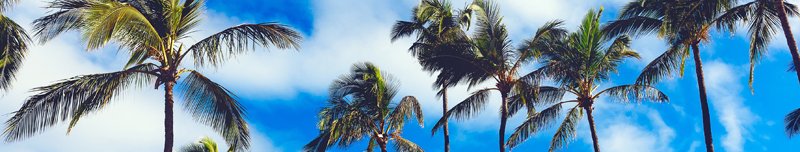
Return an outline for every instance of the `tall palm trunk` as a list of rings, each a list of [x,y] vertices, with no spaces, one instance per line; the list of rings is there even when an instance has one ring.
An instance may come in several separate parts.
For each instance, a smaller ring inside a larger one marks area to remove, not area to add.
[[[387,152],[387,141],[383,139],[379,139],[378,143],[381,150],[381,152]]]
[[[502,92],[501,93],[502,98],[501,103],[501,122],[499,130],[499,144],[500,152],[505,152],[505,132],[508,115],[507,100],[508,92],[504,91]]]
[[[781,23],[782,28],[791,54],[792,56],[793,64],[795,68],[800,68],[800,55],[798,54],[798,50],[796,42],[791,31],[791,28],[785,10],[786,10],[783,4],[783,0],[775,0],[776,4],[778,7],[779,11],[778,11]],[[797,74],[798,82],[800,82],[800,70],[795,70],[796,74]]]
[[[711,130],[709,109],[705,85],[704,76],[702,68],[702,63],[699,51],[699,45],[696,41],[695,43],[691,44],[695,65],[696,74],[699,90],[700,96],[700,100],[702,111],[703,125],[704,131],[705,141],[707,152],[714,152],[713,145],[713,138]]]
[[[449,152],[450,150],[450,146],[449,134],[448,123],[446,119],[445,118],[443,127],[444,145],[444,152]],[[446,87],[443,87],[441,91],[442,91],[442,103],[443,115],[445,115],[448,110],[447,89]]]
[[[584,110],[586,111],[592,138],[594,150],[594,152],[600,152],[600,149],[598,141],[599,141],[598,138],[595,126],[596,126],[594,121],[593,114],[593,110],[590,102],[584,102],[590,104],[587,106],[583,106]]]
[[[164,121],[165,131],[165,135],[164,152],[172,152],[173,144],[173,105],[174,107],[173,92],[174,86],[176,82],[174,81],[169,81],[165,83],[165,117]]]

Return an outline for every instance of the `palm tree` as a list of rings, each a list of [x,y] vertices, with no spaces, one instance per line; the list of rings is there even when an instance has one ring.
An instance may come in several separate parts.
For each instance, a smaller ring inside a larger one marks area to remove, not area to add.
[[[791,69],[796,73],[800,82],[800,71],[794,69],[800,66],[800,56],[798,53],[796,42],[791,31],[790,25],[788,21],[788,16],[797,16],[799,13],[796,6],[782,0],[755,0],[732,8],[727,11],[718,18],[716,23],[718,28],[725,29],[733,33],[738,23],[743,23],[747,24],[749,37],[751,42],[750,53],[750,70],[749,83],[752,92],[753,90],[753,76],[755,64],[767,50],[767,46],[779,28],[783,29],[783,32],[793,60]],[[789,137],[797,134],[800,129],[797,122],[800,122],[800,109],[796,109],[785,117],[786,131]]]
[[[791,59],[800,61],[800,57],[796,58],[797,47],[792,34],[788,22],[782,25],[782,20],[788,20],[786,16],[796,16],[798,13],[796,6],[787,2],[783,2],[783,5],[776,5],[776,0],[756,0],[734,7],[726,11],[717,18],[715,22],[716,27],[720,29],[729,31],[733,34],[739,22],[748,25],[748,34],[751,42],[749,51],[750,61],[750,69],[749,84],[752,92],[752,85],[753,81],[755,64],[759,61],[761,57],[767,50],[767,46],[771,41],[778,28],[783,28],[786,35],[787,42],[794,58]],[[800,71],[796,71],[797,75],[800,82]],[[782,2],[782,0],[778,0],[777,2]],[[784,9],[786,11],[778,11]]]
[[[11,83],[15,78],[18,71],[22,64],[28,49],[28,45],[31,41],[31,38],[26,34],[24,29],[15,22],[1,13],[6,10],[19,1],[20,0],[0,0],[0,48],[4,48],[0,53],[0,90],[6,90],[10,89]]]
[[[522,108],[527,108],[529,113],[534,111],[531,101],[536,96],[530,91],[524,90],[534,90],[536,85],[517,75],[522,65],[528,62],[536,55],[526,49],[517,50],[512,47],[505,27],[502,23],[498,8],[493,2],[477,0],[470,6],[472,13],[475,13],[477,29],[472,37],[468,40],[466,49],[454,49],[446,54],[437,54],[425,60],[433,61],[446,75],[440,82],[465,82],[471,87],[491,79],[494,80],[495,87],[486,88],[475,91],[467,98],[450,109],[436,124],[432,130],[434,132],[444,125],[451,118],[462,120],[473,116],[482,110],[485,105],[491,91],[498,91],[501,96],[499,139],[499,151],[505,151],[505,130],[508,117],[513,115]],[[563,23],[559,21],[552,21],[539,28],[532,38],[524,43],[538,49],[548,49],[550,41],[559,39],[565,35],[566,31],[559,26]]]
[[[401,134],[407,119],[415,119],[419,125],[423,126],[423,117],[420,105],[414,96],[405,96],[398,104],[390,101],[396,96],[398,86],[387,73],[382,72],[377,66],[367,62],[355,64],[349,74],[344,75],[332,83],[329,91],[330,95],[329,104],[319,112],[320,119],[318,125],[321,133],[304,147],[304,151],[317,151],[322,152],[335,144],[341,147],[348,147],[353,143],[366,137],[370,139],[366,151],[372,151],[377,144],[382,152],[387,152],[387,145],[390,141],[394,141],[394,148],[398,151],[423,152],[421,148],[414,143],[402,137]]]
[[[233,93],[197,71],[181,66],[186,56],[191,55],[196,67],[217,66],[227,59],[247,52],[248,48],[256,46],[273,46],[281,49],[298,48],[301,37],[297,32],[283,25],[273,23],[251,24],[244,24],[227,29],[203,39],[192,45],[182,43],[199,23],[204,1],[187,0],[182,3],[178,0],[55,0],[47,7],[56,10],[52,13],[34,21],[36,34],[44,42],[53,38],[63,32],[75,30],[81,32],[89,50],[97,49],[112,41],[116,42],[122,49],[130,51],[130,58],[123,71],[73,77],[50,85],[33,89],[37,94],[29,98],[7,123],[4,133],[5,141],[17,141],[31,136],[61,122],[69,120],[68,133],[83,116],[106,107],[115,96],[129,87],[140,87],[151,85],[156,89],[163,85],[165,101],[165,135],[164,152],[172,151],[173,143],[173,90],[183,97],[185,108],[199,121],[210,126],[221,134],[229,145],[240,151],[249,148],[249,133],[247,124],[243,116],[244,110]]]
[[[446,62],[453,59],[445,58],[432,58],[436,56],[444,55],[454,52],[469,50],[469,44],[465,33],[461,27],[468,27],[470,19],[468,14],[471,10],[467,8],[463,10],[458,14],[453,10],[450,1],[446,0],[422,0],[418,6],[413,9],[411,21],[398,21],[394,26],[392,32],[392,41],[415,34],[417,38],[416,41],[409,50],[419,61],[426,71],[433,73],[439,72],[438,78],[433,86],[440,91],[436,94],[442,98],[442,112],[443,116],[448,110],[447,89],[456,85],[459,82],[449,81],[443,81],[449,76],[447,71],[441,71],[442,67],[436,62]],[[450,147],[448,123],[445,121],[442,128],[444,140],[444,151],[449,152]]]
[[[200,141],[190,144],[183,146],[180,151],[183,152],[219,152],[217,144],[214,140],[208,137],[203,137]],[[234,152],[234,147],[230,147],[227,152]]]
[[[612,36],[620,35],[624,33],[636,35],[656,33],[668,42],[669,48],[661,55],[647,65],[636,81],[636,85],[648,85],[653,84],[675,72],[682,76],[686,58],[692,53],[698,85],[706,148],[708,152],[713,152],[713,146],[709,110],[699,47],[701,43],[708,42],[709,35],[708,33],[716,17],[729,8],[733,2],[729,0],[638,0],[629,3],[622,9],[619,18],[606,26],[604,30]]]
[[[585,112],[588,120],[595,152],[600,151],[593,114],[595,101],[600,97],[607,96],[622,103],[629,103],[629,101],[641,101],[645,100],[657,102],[668,102],[668,97],[656,88],[648,85],[623,85],[611,87],[595,93],[598,84],[608,80],[610,74],[615,73],[619,64],[628,58],[639,58],[639,54],[629,48],[631,40],[626,36],[620,36],[615,38],[607,36],[600,28],[600,15],[602,11],[598,12],[591,10],[586,15],[578,31],[569,35],[553,49],[541,50],[542,67],[530,74],[539,77],[548,77],[559,83],[557,87],[540,86],[538,103],[555,103],[549,107],[534,115],[528,117],[526,121],[509,137],[508,146],[514,147],[520,144],[530,136],[554,121],[561,111],[564,104],[571,103],[577,103],[569,111],[553,137],[551,144],[550,151],[566,146],[571,139],[575,137],[578,123]],[[576,96],[575,100],[560,101],[563,96],[567,92]]]

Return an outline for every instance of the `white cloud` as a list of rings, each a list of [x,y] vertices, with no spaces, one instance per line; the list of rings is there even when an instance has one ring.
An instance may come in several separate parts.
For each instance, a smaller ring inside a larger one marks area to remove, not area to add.
[[[742,68],[733,67],[719,61],[712,61],[707,63],[704,68],[706,76],[706,81],[709,98],[714,110],[726,132],[722,139],[723,148],[727,151],[738,152],[743,151],[746,140],[750,136],[748,131],[758,119],[744,103],[744,99],[739,95],[743,87],[741,84],[742,74],[734,71],[746,71]]]

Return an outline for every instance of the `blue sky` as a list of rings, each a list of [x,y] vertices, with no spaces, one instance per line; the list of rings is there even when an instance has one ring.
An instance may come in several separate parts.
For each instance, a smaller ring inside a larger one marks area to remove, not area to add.
[[[400,95],[414,95],[421,99],[425,118],[424,129],[412,123],[406,126],[403,135],[428,151],[441,151],[441,135],[430,136],[430,128],[440,116],[440,102],[435,99],[430,84],[433,79],[428,73],[422,72],[412,57],[406,51],[412,40],[389,41],[388,31],[394,21],[408,19],[416,0],[391,1],[325,0],[241,0],[234,3],[220,0],[208,0],[206,19],[195,39],[199,39],[221,29],[242,23],[277,22],[289,25],[303,32],[306,38],[300,51],[265,49],[235,59],[219,69],[202,69],[213,79],[237,93],[248,111],[247,115],[254,131],[254,151],[297,151],[318,133],[315,127],[317,111],[324,106],[328,84],[356,62],[371,61],[396,77],[401,84]],[[718,151],[791,151],[800,139],[788,139],[783,130],[783,116],[792,110],[800,107],[797,78],[786,70],[790,60],[783,37],[775,38],[769,52],[757,66],[754,94],[747,87],[748,45],[742,30],[735,35],[714,31],[712,41],[701,46],[708,88],[715,146]],[[670,97],[671,102],[666,104],[638,103],[624,104],[601,100],[597,107],[596,118],[601,147],[605,151],[703,151],[699,100],[693,62],[689,61],[684,76],[665,81],[657,86]],[[141,89],[118,99],[119,103],[86,119],[67,137],[61,125],[26,141],[0,144],[0,148],[15,151],[80,151],[84,150],[137,151],[159,150],[161,146],[160,91]],[[118,70],[127,56],[123,53],[116,53],[113,47],[87,53],[76,33],[60,36],[57,41],[33,48],[22,73],[21,77],[14,89],[0,99],[0,110],[9,111],[18,108],[24,98],[30,94],[25,90],[77,75]],[[515,43],[529,37],[541,24],[554,19],[566,20],[566,28],[572,30],[588,9],[604,7],[604,21],[612,20],[624,0],[589,2],[581,0],[545,1],[509,0],[498,2]],[[451,122],[452,151],[493,151],[497,149],[497,99],[493,101],[477,118],[461,122]],[[664,44],[657,38],[646,36],[633,41],[633,46],[644,58],[626,62],[610,82],[602,82],[602,87],[631,83],[644,65],[664,50]],[[191,142],[201,136],[208,135],[222,142],[220,137],[185,114],[176,114],[176,145]],[[24,25],[41,14],[43,3],[26,1],[17,9],[11,11],[9,16]],[[545,151],[553,134],[553,128],[536,135],[513,151]],[[577,139],[561,151],[588,151],[592,148],[585,119],[580,124]],[[451,106],[469,94],[465,86],[451,90]],[[367,146],[363,142],[346,149],[331,149],[335,151],[360,151]],[[509,122],[509,131],[521,123],[523,116],[516,116]],[[792,24],[800,27],[800,21],[792,18]],[[63,144],[58,146],[39,146],[42,144]],[[456,6],[467,2],[457,1]]]

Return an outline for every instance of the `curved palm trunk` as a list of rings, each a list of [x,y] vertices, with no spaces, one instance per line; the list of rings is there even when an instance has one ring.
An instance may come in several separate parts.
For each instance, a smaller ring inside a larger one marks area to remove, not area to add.
[[[713,138],[711,130],[709,109],[704,81],[704,76],[702,68],[702,63],[701,58],[699,52],[699,48],[698,43],[694,43],[691,45],[694,58],[696,74],[699,90],[700,96],[700,100],[702,111],[703,124],[705,141],[707,152],[714,152],[713,145]]]
[[[444,152],[449,152],[450,150],[450,146],[449,134],[448,123],[446,119],[443,121],[445,121],[443,127],[444,145]],[[442,89],[442,102],[443,116],[448,110],[448,106],[447,93],[447,89],[448,88],[444,87]]]
[[[164,152],[172,152],[173,144],[173,105],[174,107],[173,92],[174,86],[176,82],[172,81],[170,81],[165,83],[165,118],[164,122],[165,130],[165,135]]]
[[[600,152],[599,142],[598,137],[596,131],[595,124],[593,116],[593,110],[591,104],[589,106],[585,106],[583,107],[587,114],[587,120],[588,120],[592,138],[594,150],[594,152]]]
[[[507,92],[501,92],[502,99],[501,106],[501,122],[499,130],[499,140],[500,152],[505,152],[505,132],[508,115],[507,100]]]
[[[777,6],[780,11],[778,11],[781,24],[790,52],[791,53],[794,67],[799,68],[800,68],[800,55],[798,54],[798,50],[796,42],[791,31],[791,28],[785,10],[784,5],[782,5],[783,1],[784,0],[775,0]],[[800,70],[795,70],[796,74],[797,74],[798,82],[800,82]]]

